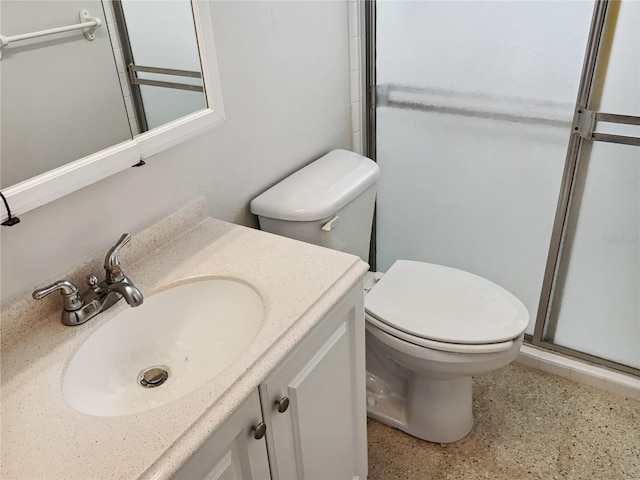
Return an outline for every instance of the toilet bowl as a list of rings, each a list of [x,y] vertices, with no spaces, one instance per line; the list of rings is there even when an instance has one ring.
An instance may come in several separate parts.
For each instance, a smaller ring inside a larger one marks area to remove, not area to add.
[[[439,351],[417,346],[397,339],[367,324],[366,328],[367,356],[367,416],[424,440],[437,443],[451,443],[463,439],[471,431],[474,424],[472,409],[472,376],[486,373],[505,366],[516,358],[522,342],[522,336],[514,342],[512,348],[505,352],[485,354],[460,354]],[[390,376],[396,379],[392,390],[383,379]]]
[[[419,261],[398,260],[383,274],[371,274],[365,283],[367,398],[367,409],[369,416],[424,440],[442,443],[454,442],[465,437],[473,427],[472,402],[472,377],[506,366],[517,356],[529,318],[527,310],[519,300],[507,291],[486,279],[461,270]],[[371,159],[343,150],[334,150],[270,188],[251,202],[251,211],[258,216],[261,228],[266,231],[355,254],[367,261],[379,167]]]
[[[515,359],[522,343],[524,330],[528,322],[528,311],[518,299],[497,285],[485,279],[457,269],[423,262],[398,260],[365,296],[366,326],[367,402],[369,416],[425,440],[441,443],[451,443],[463,438],[472,430],[472,377],[501,368]]]

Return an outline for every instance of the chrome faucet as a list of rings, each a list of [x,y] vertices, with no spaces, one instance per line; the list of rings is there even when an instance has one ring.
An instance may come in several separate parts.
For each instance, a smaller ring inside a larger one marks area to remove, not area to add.
[[[131,239],[131,234],[123,234],[116,244],[109,251],[106,256],[104,265],[106,276],[101,283],[94,274],[86,278],[89,286],[86,292],[80,294],[77,287],[72,283],[66,280],[61,280],[41,289],[35,290],[32,295],[34,299],[39,300],[55,291],[60,290],[63,297],[63,308],[61,320],[64,325],[74,326],[82,324],[113,305],[120,299],[124,298],[130,306],[135,307],[143,304],[143,296],[121,269],[118,257],[119,252]]]

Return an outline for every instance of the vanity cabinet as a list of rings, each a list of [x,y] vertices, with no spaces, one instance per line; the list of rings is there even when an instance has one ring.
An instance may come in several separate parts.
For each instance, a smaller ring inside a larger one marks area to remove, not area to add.
[[[365,392],[363,289],[359,286],[339,302],[325,318],[265,380],[259,387],[263,416],[267,429],[267,447],[273,480],[306,479],[338,479],[366,478],[366,415]],[[284,412],[282,401],[290,403]]]
[[[270,478],[269,467],[266,448],[264,440],[256,440],[251,426],[259,425],[262,420],[259,396],[257,391],[249,396],[245,401],[225,422],[187,461],[176,473],[173,478],[177,480],[266,480]]]
[[[203,445],[174,477],[181,479],[222,479],[327,480],[367,479],[364,333],[364,303],[362,285],[358,284],[346,294],[279,365],[269,373],[258,389]],[[254,439],[253,427],[262,421],[266,427],[266,441]],[[256,398],[259,391],[261,417],[256,410]],[[268,451],[268,466],[264,469]]]

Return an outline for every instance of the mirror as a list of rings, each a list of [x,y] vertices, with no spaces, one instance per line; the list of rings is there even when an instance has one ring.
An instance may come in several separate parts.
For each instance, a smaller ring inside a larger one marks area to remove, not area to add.
[[[0,43],[5,43],[0,61],[1,129],[1,157],[0,186],[14,214],[20,214],[131,166],[224,120],[208,2],[184,0],[137,0],[105,1],[97,0],[42,0],[25,2],[21,0],[3,0],[0,6]],[[13,36],[79,23],[83,20],[81,10],[103,25],[95,27],[95,38],[89,41],[80,29],[5,44]],[[8,218],[3,207],[2,219]]]
[[[1,33],[6,36],[13,36],[79,22],[78,13],[84,7],[92,17],[100,17],[104,25],[96,30],[94,41],[89,41],[78,31],[19,41],[4,48],[0,63],[1,127],[1,155],[0,188],[4,189],[85,156],[132,138],[111,46],[104,22],[101,3],[96,1],[88,3],[41,1],[31,2],[3,0],[1,6]]]

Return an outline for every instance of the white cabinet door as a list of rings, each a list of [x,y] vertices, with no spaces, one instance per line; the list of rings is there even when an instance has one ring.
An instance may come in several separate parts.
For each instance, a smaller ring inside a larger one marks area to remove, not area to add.
[[[256,390],[196,452],[176,473],[172,479],[179,480],[270,480],[270,476],[265,441],[264,437],[256,441],[252,427],[258,425],[262,420],[259,397]]]
[[[350,291],[276,369],[267,378],[259,387],[264,420],[267,426],[267,446],[273,480],[329,480],[365,479],[367,474],[364,336],[364,303],[362,286],[358,285]],[[286,411],[279,413],[276,402],[286,396],[290,402]]]

